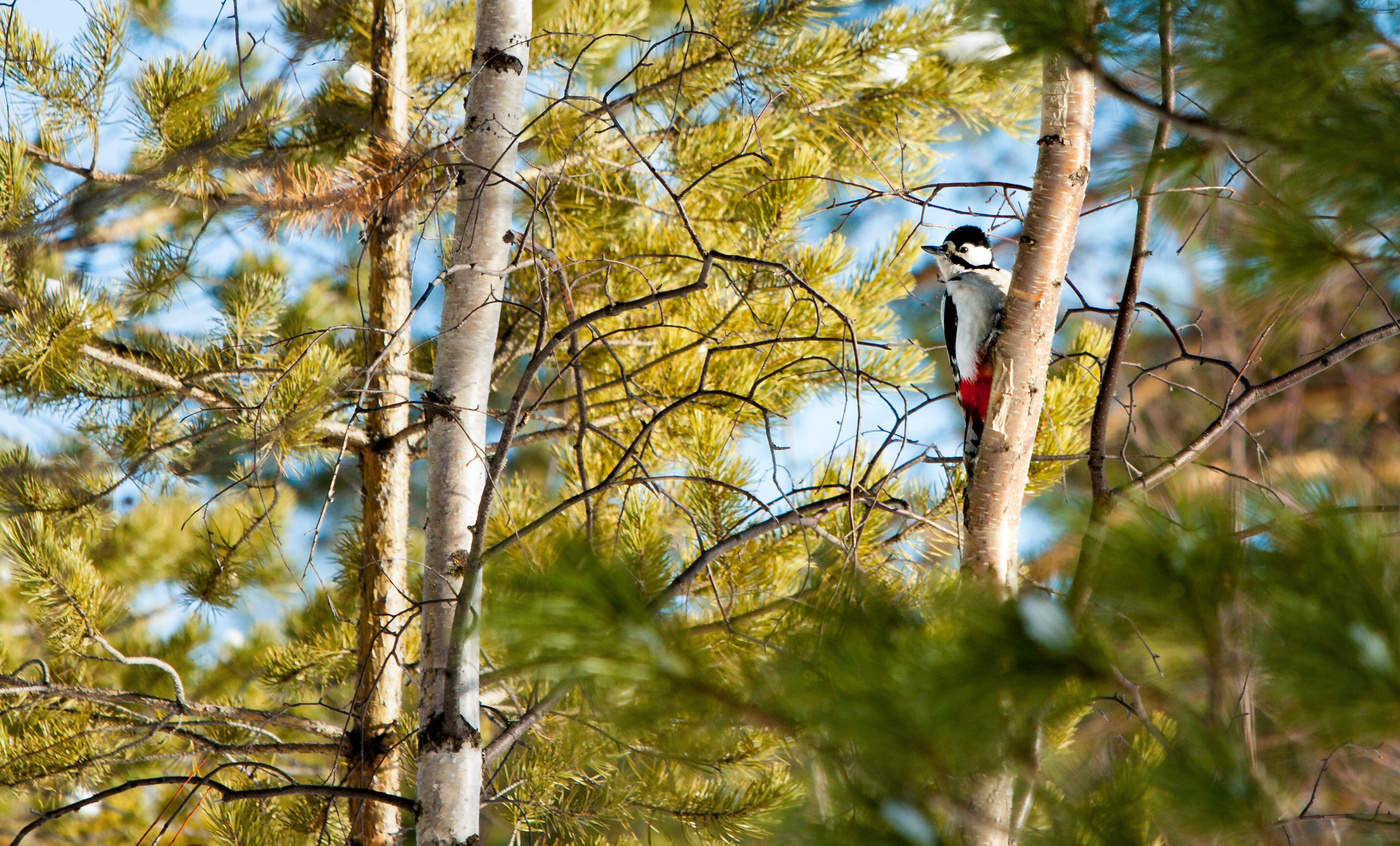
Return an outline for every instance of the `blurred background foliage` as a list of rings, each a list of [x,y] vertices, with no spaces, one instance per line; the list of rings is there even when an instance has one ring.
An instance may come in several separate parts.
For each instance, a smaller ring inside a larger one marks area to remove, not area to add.
[[[1043,524],[1021,596],[1008,600],[956,578],[958,461],[927,463],[952,436],[948,380],[915,249],[971,213],[1012,241],[1024,194],[917,189],[934,181],[1010,180],[997,146],[1032,147],[1035,58],[1068,50],[1103,80],[1089,208],[1126,199],[1139,186],[1156,117],[1159,4],[1112,1],[1095,31],[1076,29],[1077,1],[900,4],[537,2],[519,225],[536,246],[508,280],[492,407],[528,404],[489,537],[483,689],[489,735],[563,681],[574,685],[555,713],[489,773],[486,843],[936,843],[954,838],[971,782],[1009,763],[1026,807],[1022,843],[1393,842],[1400,632],[1395,547],[1400,405],[1395,343],[1377,345],[1262,403],[1172,482],[1118,506],[1086,613],[1064,606],[1084,527],[1087,481],[1073,461],[1039,462],[1034,479]],[[287,0],[242,22],[175,2],[94,3],[67,45],[45,36],[22,3],[5,11],[7,124],[0,154],[0,374],[10,439],[0,459],[0,821],[11,834],[48,809],[145,776],[211,774],[232,789],[343,781],[340,741],[356,673],[357,469],[346,436],[364,380],[362,229],[384,161],[367,138],[369,2]],[[1396,317],[1396,14],[1380,2],[1207,0],[1171,4],[1180,112],[1166,152],[1145,292],[1110,430],[1110,482],[1121,484],[1175,453],[1243,389]],[[389,168],[417,216],[415,392],[433,366],[434,290],[451,229],[453,140],[469,70],[474,3],[432,2],[411,6],[414,150]],[[176,784],[122,792],[44,825],[28,842],[332,843],[345,839],[345,801],[306,796],[230,801]],[[1074,313],[1064,323],[1037,452],[1081,454],[1107,336],[1103,314]],[[599,308],[695,281],[694,238],[745,260],[718,260],[706,292],[596,321],[518,386],[536,340]],[[1085,218],[1092,306],[1110,308],[1130,250],[1123,206]],[[811,513],[726,549],[681,596],[657,603],[680,569],[748,528],[803,507]],[[404,718],[409,797],[416,717]]]

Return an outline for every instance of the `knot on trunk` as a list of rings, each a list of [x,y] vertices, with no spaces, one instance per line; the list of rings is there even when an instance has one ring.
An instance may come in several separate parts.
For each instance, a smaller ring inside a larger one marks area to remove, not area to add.
[[[379,731],[367,732],[365,726],[356,723],[346,731],[341,742],[342,754],[351,765],[363,763],[375,764],[383,759],[394,745],[396,739],[392,727]]]
[[[482,62],[482,70],[492,70],[498,73],[509,71],[518,74],[523,74],[525,70],[523,62],[518,58],[497,47],[491,47],[487,52]]]
[[[419,401],[422,411],[425,425],[430,426],[435,420],[440,418],[454,421],[458,419],[452,404],[455,398],[451,395],[433,388],[423,393]]]
[[[467,572],[470,559],[470,554],[468,549],[459,549],[452,552],[448,557],[446,571],[449,576],[458,577],[462,576]]]
[[[448,714],[440,712],[433,715],[422,730],[422,744],[425,751],[443,751],[460,752],[465,745],[469,744],[474,747],[480,746],[481,735],[477,728],[473,726],[459,713]]]

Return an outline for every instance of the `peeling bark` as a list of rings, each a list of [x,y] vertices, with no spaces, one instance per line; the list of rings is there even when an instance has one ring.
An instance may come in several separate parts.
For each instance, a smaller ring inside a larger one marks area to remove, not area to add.
[[[427,548],[423,590],[422,722],[417,791],[421,806],[416,841],[423,846],[458,846],[479,840],[480,796],[483,782],[480,728],[479,659],[481,571],[468,563],[487,473],[487,407],[509,240],[515,188],[505,178],[514,172],[518,135],[521,128],[532,9],[528,0],[482,0],[478,6],[473,65],[467,104],[451,266],[457,268],[446,281],[431,401],[437,409],[429,423]]]
[[[370,444],[360,452],[363,482],[361,595],[358,634],[358,674],[352,712],[355,720],[346,742],[350,786],[393,794],[400,792],[399,739],[396,728],[402,712],[403,668],[399,647],[408,605],[407,584],[410,475],[412,459],[406,438],[389,439],[408,425],[410,389],[410,339],[407,331],[398,332],[410,316],[412,222],[402,213],[403,203],[393,195],[377,198],[376,212],[368,223],[369,289],[369,330],[366,336],[366,361],[373,366],[360,402],[366,409],[366,429]],[[371,117],[375,164],[394,162],[408,139],[407,0],[375,0],[373,8]],[[358,846],[392,846],[400,841],[400,809],[383,803],[354,800],[351,804],[351,844]]]

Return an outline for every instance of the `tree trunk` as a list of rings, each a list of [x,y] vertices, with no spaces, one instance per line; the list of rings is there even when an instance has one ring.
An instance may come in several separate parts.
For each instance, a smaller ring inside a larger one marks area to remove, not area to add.
[[[973,573],[992,577],[1011,594],[1017,590],[1019,578],[1016,555],[1020,513],[1041,408],[1062,283],[1074,242],[1089,172],[1090,140],[1095,99],[1092,73],[1073,68],[1062,58],[1047,59],[1044,71],[1040,148],[1029,207],[1024,223],[999,338],[994,353],[993,389],[983,438],[967,493],[967,523],[962,566]]]
[[[355,725],[347,745],[349,785],[394,794],[400,792],[399,739],[396,729],[402,710],[403,674],[399,645],[408,606],[407,573],[411,453],[404,438],[380,448],[375,443],[408,425],[410,337],[403,324],[409,319],[411,296],[410,249],[413,230],[391,176],[408,137],[407,0],[375,0],[373,9],[371,113],[376,185],[385,186],[368,225],[369,283],[369,325],[365,334],[366,361],[371,367],[360,402],[366,410],[366,426],[370,444],[360,452],[363,481],[361,599],[358,636],[358,674],[353,708]],[[399,841],[399,809],[380,802],[352,802],[350,843],[359,846],[390,846]]]
[[[1009,770],[980,778],[973,788],[968,805],[968,815],[964,830],[965,842],[971,846],[1008,846],[1016,841],[1012,829],[1013,805],[1015,789],[1015,777]]]
[[[505,239],[511,225],[514,189],[505,177],[513,173],[518,134],[521,129],[531,17],[530,0],[480,0],[471,81],[467,103],[463,147],[465,161],[458,176],[458,196],[451,272],[446,283],[432,394],[427,396],[429,453],[427,548],[423,589],[422,724],[418,778],[418,843],[424,846],[463,846],[478,840],[483,763],[479,725],[479,651],[481,576],[479,566],[466,572],[487,471],[486,432],[491,373],[509,245]]]
[[[1015,595],[1020,581],[1017,553],[1020,514],[1041,410],[1062,282],[1073,246],[1089,173],[1090,143],[1095,97],[1092,73],[1072,67],[1063,58],[1050,58],[1044,68],[1041,137],[1034,182],[998,340],[993,355],[993,390],[981,445],[966,492],[966,528],[962,567],[970,577],[993,579],[1007,595]],[[1017,840],[1012,815],[1015,778],[1009,770],[984,775],[973,785],[963,837],[974,846],[1008,846]]]

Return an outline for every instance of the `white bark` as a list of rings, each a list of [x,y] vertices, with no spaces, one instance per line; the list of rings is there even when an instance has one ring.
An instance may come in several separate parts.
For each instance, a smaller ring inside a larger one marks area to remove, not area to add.
[[[1015,842],[1012,824],[1015,779],[1010,772],[1002,772],[984,778],[975,785],[967,809],[968,821],[965,827],[965,841],[970,846],[1012,846]]]
[[[481,0],[478,6],[472,75],[468,96],[451,267],[459,268],[446,282],[432,394],[426,398],[429,421],[427,550],[423,588],[422,725],[418,775],[419,814],[416,841],[423,846],[464,846],[478,839],[482,777],[479,680],[480,567],[467,567],[486,476],[486,415],[505,267],[510,253],[505,237],[510,228],[515,189],[502,177],[514,174],[518,134],[521,128],[532,9],[529,0]],[[466,602],[454,633],[454,611],[459,595]]]

